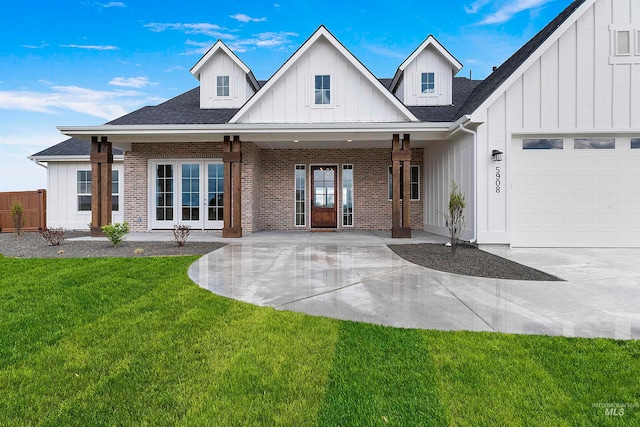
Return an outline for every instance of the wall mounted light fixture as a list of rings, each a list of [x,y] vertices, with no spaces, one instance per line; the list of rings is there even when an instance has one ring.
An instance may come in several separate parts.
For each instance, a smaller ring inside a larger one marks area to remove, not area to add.
[[[492,160],[495,161],[502,161],[503,159],[503,152],[494,149],[493,151],[492,149]]]

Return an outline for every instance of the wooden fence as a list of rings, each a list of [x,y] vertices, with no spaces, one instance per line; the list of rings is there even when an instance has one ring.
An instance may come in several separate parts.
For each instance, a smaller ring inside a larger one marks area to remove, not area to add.
[[[0,232],[15,232],[13,220],[11,214],[11,207],[15,200],[22,204],[26,218],[24,231],[38,231],[46,228],[46,190],[43,189],[35,191],[15,192],[6,192],[0,193]]]

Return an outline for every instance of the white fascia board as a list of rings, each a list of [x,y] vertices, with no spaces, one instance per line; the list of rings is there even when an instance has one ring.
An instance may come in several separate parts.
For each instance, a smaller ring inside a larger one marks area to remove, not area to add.
[[[386,99],[387,99],[407,117],[411,122],[419,122],[419,120],[391,92],[381,84],[375,76],[325,28],[322,24],[309,38],[278,70],[256,94],[250,99],[245,104],[229,121],[229,123],[237,123],[240,118],[261,98],[263,93],[268,93],[270,89],[322,36],[337,50],[380,91]]]
[[[562,23],[513,73],[497,88],[493,92],[482,104],[471,113],[471,121],[485,121],[481,118],[486,115],[485,110],[515,82],[519,77],[523,75],[525,71],[547,51],[551,45],[555,43],[567,30],[571,26],[598,0],[587,0],[573,12],[571,16]]]
[[[33,160],[41,162],[90,162],[90,156],[86,155],[57,155],[55,156],[30,156],[26,157],[30,160]],[[124,160],[124,155],[114,155],[113,158],[114,162],[120,162]]]
[[[221,40],[217,40],[216,42],[190,70],[191,74],[199,80],[200,80],[200,71],[219,50],[223,52],[237,64],[245,73],[256,91],[259,89],[258,83],[250,68],[229,48]]]
[[[448,61],[454,71],[454,75],[458,73],[462,69],[463,65],[432,35],[429,35],[398,68],[391,83],[391,89],[393,90],[397,85],[406,67],[423,51],[429,46],[433,46],[439,53],[443,57]]]

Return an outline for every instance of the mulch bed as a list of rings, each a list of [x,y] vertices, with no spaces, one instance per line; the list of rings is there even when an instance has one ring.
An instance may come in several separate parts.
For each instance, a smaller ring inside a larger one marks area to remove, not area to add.
[[[89,232],[66,232],[64,241],[57,246],[51,246],[35,231],[18,236],[12,233],[0,233],[0,253],[6,257],[25,258],[87,258],[110,257],[137,257],[160,256],[201,255],[214,251],[225,244],[213,242],[187,242],[185,246],[180,247],[174,242],[153,242],[123,241],[115,249],[109,241],[72,241],[68,238],[87,236]]]
[[[412,263],[435,270],[463,275],[489,278],[538,281],[564,281],[563,279],[483,251],[469,245],[458,245],[456,252],[452,253],[451,248],[440,244],[412,244],[408,245],[389,245],[388,247],[402,258]]]

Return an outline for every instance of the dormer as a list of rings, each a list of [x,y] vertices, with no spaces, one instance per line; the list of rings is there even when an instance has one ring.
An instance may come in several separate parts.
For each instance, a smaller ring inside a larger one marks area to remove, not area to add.
[[[224,108],[239,108],[258,91],[259,85],[251,70],[219,39],[190,71],[200,82],[200,109]]]
[[[462,64],[445,49],[433,36],[429,35],[419,47],[400,65],[392,81],[391,88],[392,92],[407,106],[441,106],[452,105],[452,91],[453,77],[462,69]]]

